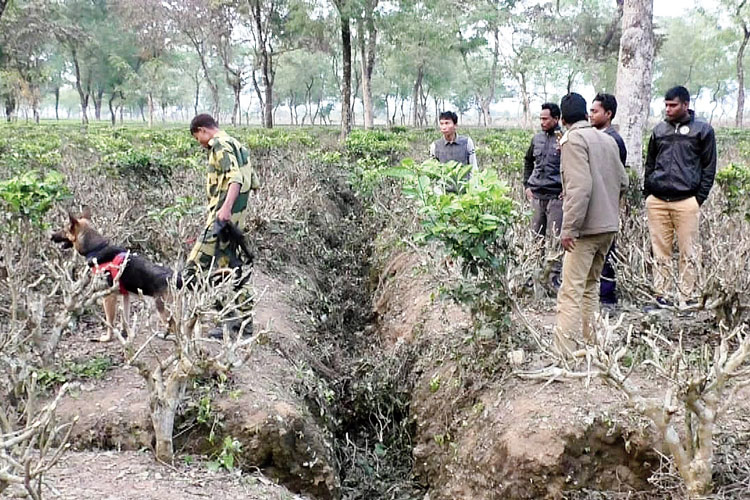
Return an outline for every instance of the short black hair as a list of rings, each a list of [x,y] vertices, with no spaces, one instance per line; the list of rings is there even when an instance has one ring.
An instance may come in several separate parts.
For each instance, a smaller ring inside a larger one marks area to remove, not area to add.
[[[557,119],[561,118],[561,111],[559,107],[556,103],[546,102],[541,105],[541,110],[549,110],[551,117]]]
[[[585,120],[587,116],[586,100],[579,94],[575,93],[571,93],[564,96],[561,100],[560,106],[563,120],[568,124],[573,124],[579,121]]]
[[[687,88],[683,86],[675,86],[667,91],[665,94],[665,100],[678,100],[683,103],[690,103],[690,94]]]
[[[452,111],[442,111],[439,116],[439,120],[452,120],[455,125],[458,121],[458,117],[456,113]]]
[[[215,129],[219,128],[218,124],[212,116],[208,114],[199,114],[192,119],[190,126],[190,133],[195,134],[198,130],[200,128]]]
[[[616,115],[617,107],[617,101],[614,95],[605,93],[598,93],[593,100],[601,103],[601,105],[605,112],[608,111],[612,113],[610,119],[614,119]]]

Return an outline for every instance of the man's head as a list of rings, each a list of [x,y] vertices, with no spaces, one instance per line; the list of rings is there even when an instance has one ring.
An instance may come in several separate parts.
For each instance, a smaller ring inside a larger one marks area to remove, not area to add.
[[[441,132],[446,139],[452,139],[455,135],[458,118],[455,112],[449,111],[442,111],[439,116],[439,127]]]
[[[587,120],[586,101],[580,94],[575,93],[571,93],[566,95],[562,98],[560,107],[561,109],[562,120],[565,125],[571,125],[579,121]]]
[[[554,103],[547,102],[541,105],[540,122],[542,130],[546,132],[552,131],[557,127],[561,114],[559,106]]]
[[[592,126],[598,129],[605,129],[609,127],[616,114],[617,108],[617,102],[614,95],[603,93],[598,93],[592,102],[589,116]]]
[[[219,129],[218,124],[210,114],[199,114],[192,119],[190,126],[190,131],[193,136],[200,144],[203,148],[208,148],[208,143],[213,137]]]
[[[688,110],[690,99],[689,91],[683,86],[676,86],[667,91],[664,98],[666,118],[670,121],[678,121],[684,118],[688,114]]]

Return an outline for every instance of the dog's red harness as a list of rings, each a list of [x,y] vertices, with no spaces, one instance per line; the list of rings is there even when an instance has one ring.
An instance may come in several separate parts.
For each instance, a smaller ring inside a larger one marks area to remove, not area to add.
[[[105,272],[109,274],[113,281],[117,278],[121,271],[121,266],[127,255],[127,252],[122,252],[115,256],[113,260],[109,262],[95,265],[92,269],[93,274],[97,274],[101,272]],[[128,293],[123,284],[122,281],[118,281],[120,293],[124,295]]]

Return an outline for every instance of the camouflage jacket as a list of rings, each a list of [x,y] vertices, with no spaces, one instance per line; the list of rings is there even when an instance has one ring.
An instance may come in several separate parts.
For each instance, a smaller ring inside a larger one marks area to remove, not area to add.
[[[231,183],[237,183],[241,185],[239,195],[232,208],[232,214],[242,213],[246,208],[250,190],[257,187],[252,168],[249,162],[247,149],[224,131],[220,131],[209,141],[208,164],[206,183],[208,202],[209,225],[214,223],[215,215],[224,202]]]

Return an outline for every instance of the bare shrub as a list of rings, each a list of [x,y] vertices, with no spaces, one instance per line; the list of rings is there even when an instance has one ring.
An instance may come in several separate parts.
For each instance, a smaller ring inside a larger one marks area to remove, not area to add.
[[[681,332],[678,340],[671,340],[654,328],[642,337],[642,344],[637,346],[633,339],[633,327],[628,328],[624,340],[617,332],[623,321],[623,315],[615,322],[610,322],[608,317],[600,319],[593,344],[579,344],[580,349],[571,355],[579,362],[571,366],[568,359],[558,356],[550,348],[544,349],[554,362],[552,366],[536,371],[518,373],[522,378],[575,379],[589,380],[594,377],[599,377],[625,395],[630,405],[641,415],[649,419],[658,432],[665,450],[669,452],[690,496],[697,496],[711,492],[714,451],[713,441],[717,419],[730,405],[737,390],[750,382],[750,368],[744,366],[750,354],[750,338],[744,324],[730,331],[722,327],[718,344],[714,346],[705,344],[694,350],[685,350]],[[634,380],[648,371],[659,380],[659,388],[639,384]],[[546,345],[545,340],[539,339],[540,345]]]
[[[42,496],[42,489],[45,485],[44,474],[55,465],[67,448],[70,435],[77,418],[69,423],[59,424],[55,417],[56,407],[69,388],[69,384],[64,384],[59,390],[55,399],[40,408],[37,407],[38,392],[36,383],[37,375],[35,371],[28,380],[25,390],[25,402],[15,412],[10,406],[0,405],[0,494],[9,488],[21,489],[34,500],[40,500]]]
[[[231,370],[243,364],[250,355],[250,347],[258,337],[246,338],[241,333],[251,325],[252,317],[244,318],[239,332],[231,333],[225,328],[223,341],[206,338],[202,334],[206,325],[223,319],[237,317],[241,307],[248,304],[238,301],[241,291],[235,290],[232,272],[223,276],[197,275],[191,288],[177,291],[173,285],[170,292],[171,300],[166,304],[174,325],[173,334],[167,338],[173,342],[173,349],[158,349],[152,344],[162,331],[159,325],[149,321],[155,314],[151,303],[131,325],[124,324],[128,336],[116,335],[125,353],[127,363],[135,367],[146,382],[149,394],[150,414],[156,438],[156,459],[170,464],[173,459],[173,434],[175,415],[178,407],[185,397],[186,390],[196,379],[221,374],[227,375]],[[216,303],[224,304],[222,308],[216,309]]]

